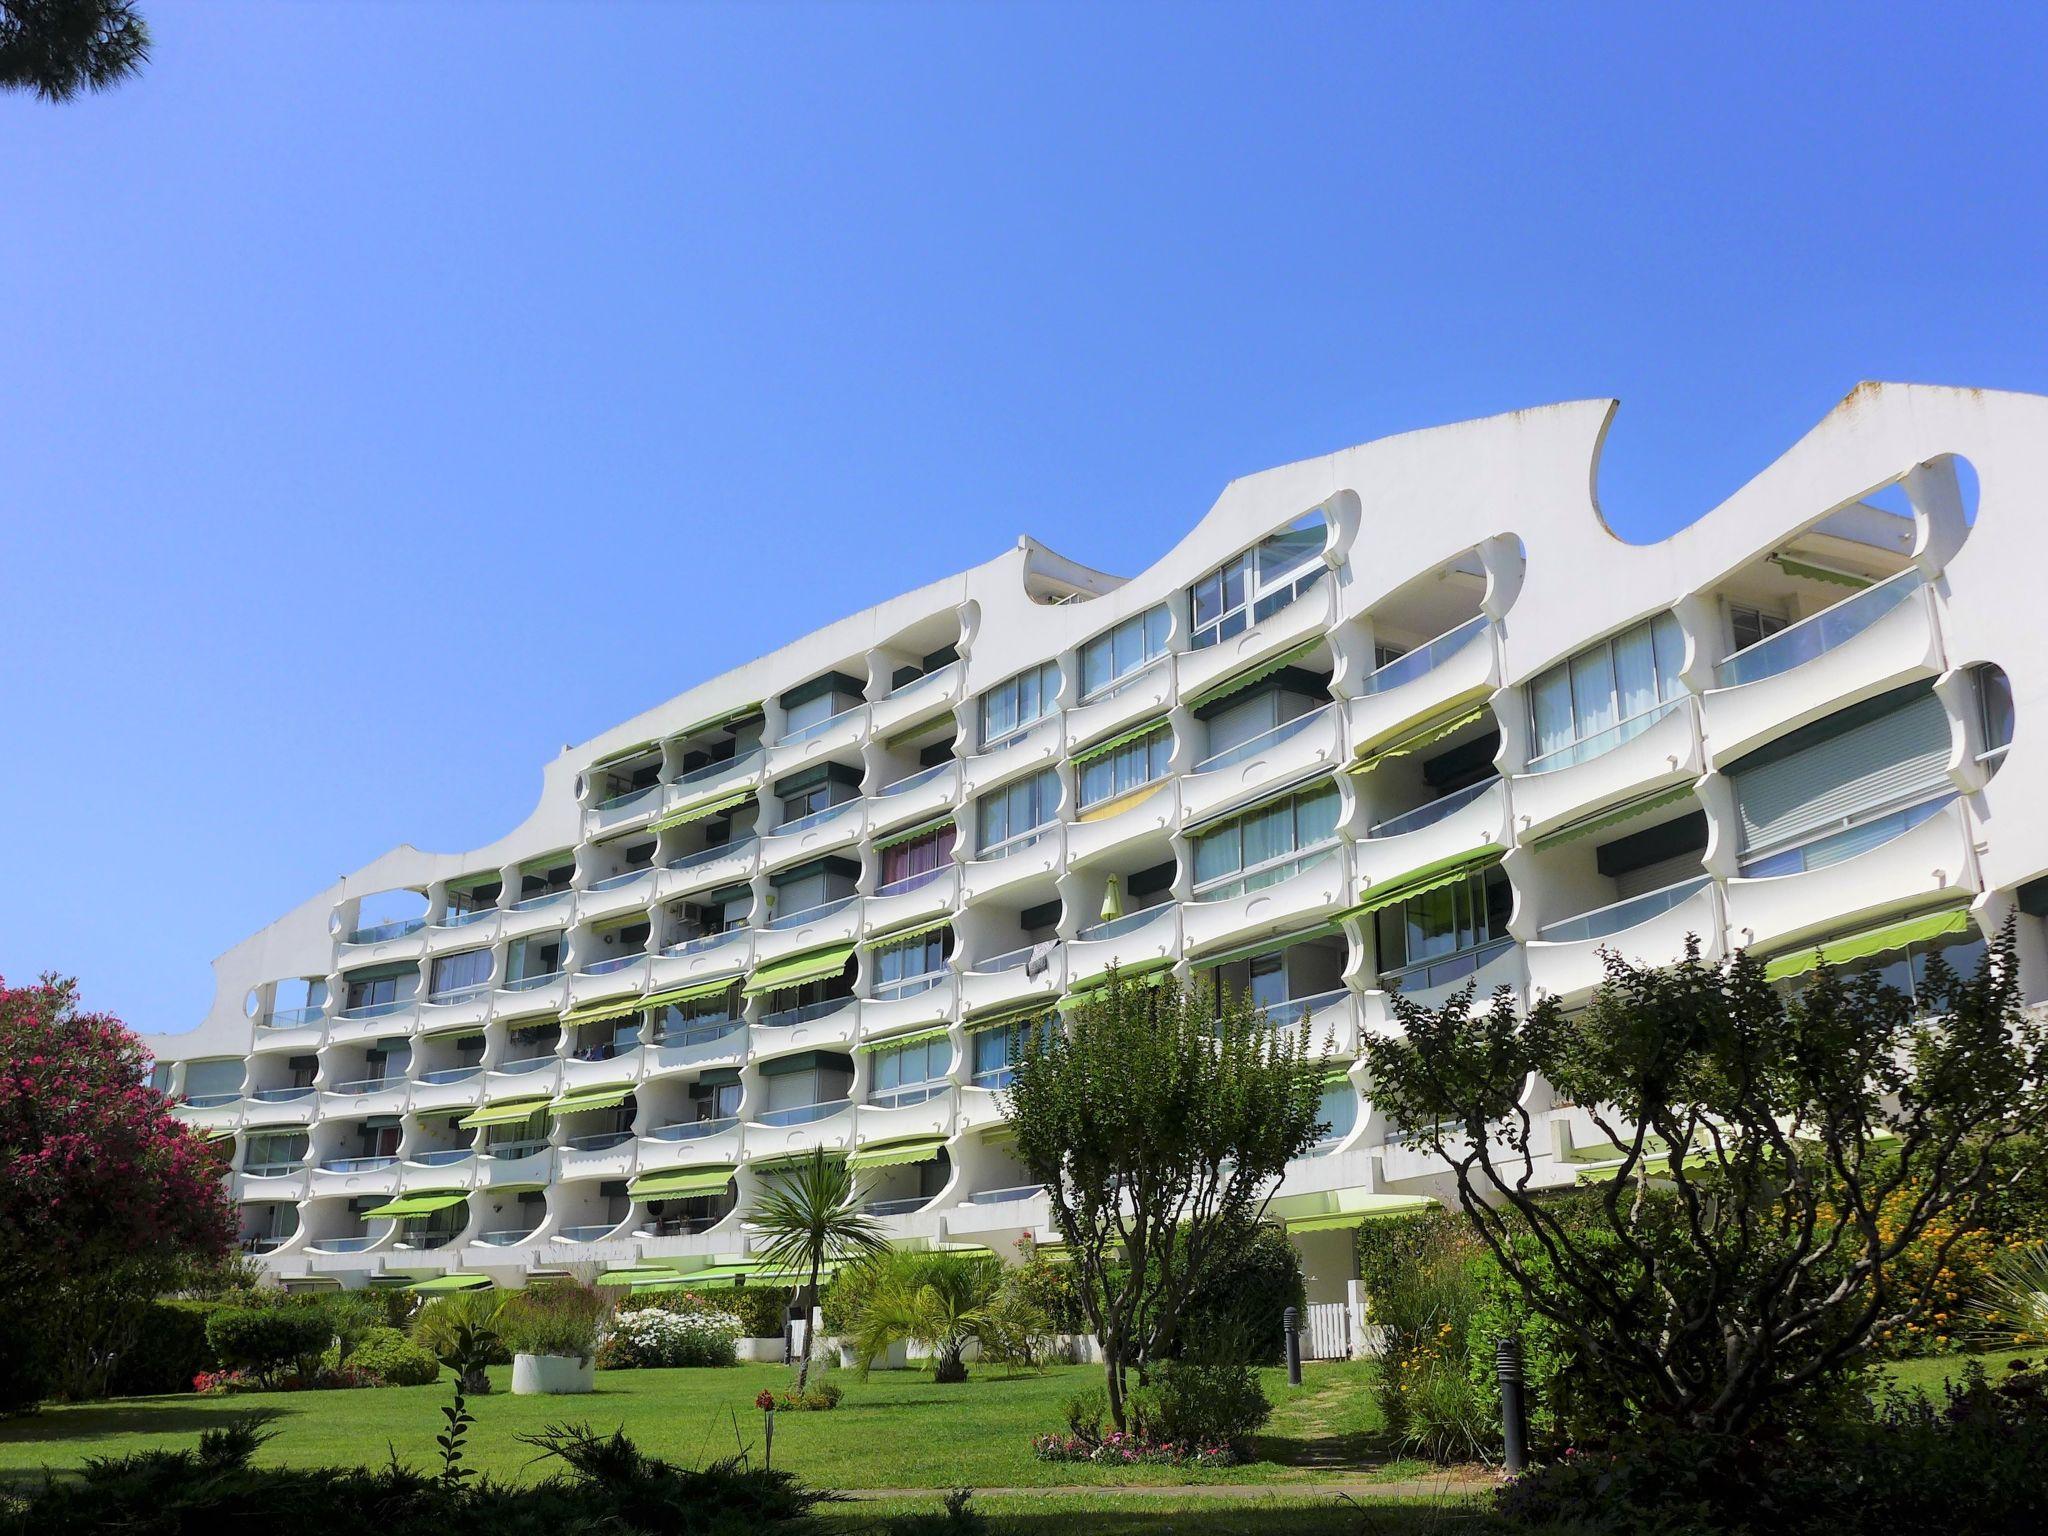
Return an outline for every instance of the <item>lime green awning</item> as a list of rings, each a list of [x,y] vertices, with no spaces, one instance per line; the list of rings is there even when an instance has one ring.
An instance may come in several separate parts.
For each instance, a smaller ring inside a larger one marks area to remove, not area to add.
[[[862,942],[873,948],[886,948],[914,940],[949,927],[952,919],[947,916],[871,936]]]
[[[368,1209],[360,1213],[367,1219],[412,1219],[460,1204],[469,1197],[464,1191],[433,1191],[402,1195],[380,1206]]]
[[[412,1283],[408,1288],[411,1292],[419,1294],[434,1294],[489,1289],[494,1283],[488,1275],[470,1273],[447,1273]]]
[[[561,1016],[561,1023],[567,1028],[622,1017],[638,1012],[644,1005],[636,991],[614,995],[581,1004]]]
[[[601,769],[637,756],[657,746],[657,740],[647,740],[614,749],[595,759],[588,765],[592,769]]]
[[[572,1091],[564,1094],[547,1105],[548,1114],[558,1116],[599,1109],[612,1108],[621,1104],[634,1093],[632,1085],[610,1085]]]
[[[1775,553],[1769,559],[1788,575],[1856,589],[1866,588],[1874,584],[1869,578]]]
[[[627,1195],[634,1200],[663,1200],[723,1193],[735,1170],[730,1164],[671,1169],[641,1175],[628,1185]]]
[[[1126,745],[1166,728],[1169,723],[1165,716],[1153,718],[1138,726],[1124,731],[1103,741],[1092,744],[1071,753],[1071,762],[1083,764],[1107,755]]]
[[[687,986],[654,993],[641,1000],[638,1006],[643,1009],[654,1009],[728,991],[741,980],[741,973],[734,972],[714,979],[693,983]]]
[[[887,1035],[863,1040],[854,1046],[856,1053],[866,1053],[924,1042],[947,1036],[949,1031],[947,1026],[942,1025],[936,1027],[917,1029],[891,1036]]]
[[[665,812],[647,826],[646,831],[659,832],[695,822],[737,808],[753,798],[755,792],[749,789],[722,794],[700,802]]]
[[[1294,1234],[1341,1230],[1358,1227],[1366,1221],[1419,1213],[1437,1208],[1438,1202],[1424,1196],[1375,1195],[1368,1197],[1373,1203],[1365,1208],[1336,1213],[1285,1219],[1287,1232]]]
[[[1485,715],[1488,705],[1482,704],[1429,722],[1382,746],[1360,753],[1359,760],[1347,770],[1356,776],[1368,773],[1382,762],[1395,757],[1407,755],[1434,743],[1479,720]]]
[[[1635,817],[1667,806],[1694,795],[1693,785],[1686,783],[1667,790],[1655,792],[1591,815],[1536,839],[1532,846],[1538,849],[1547,849],[1608,828]]]
[[[1016,1024],[1028,1019],[1046,1017],[1055,1011],[1055,999],[1049,996],[1028,1001],[992,1007],[977,1015],[971,1015],[964,1022],[964,1027],[972,1031]]]
[[[778,960],[756,970],[743,988],[745,995],[752,996],[797,986],[805,982],[824,978],[839,973],[854,953],[854,944],[844,943]]]
[[[754,1263],[722,1266],[712,1266],[692,1272],[676,1275],[673,1278],[634,1285],[635,1292],[717,1289],[731,1288],[758,1274],[759,1266]]]
[[[1220,700],[1244,689],[1308,657],[1322,641],[1318,638],[1296,646],[1279,655],[1241,670],[1212,685],[1183,704],[1192,711],[1199,711]]]
[[[942,832],[956,825],[952,816],[946,816],[929,821],[874,839],[871,845],[877,852],[916,841]]]
[[[1967,907],[1957,907],[1859,931],[1803,950],[1788,952],[1765,963],[1766,980],[1778,980],[1811,972],[1822,961],[1835,966],[1904,948],[1909,945],[1967,931],[1972,922]]]
[[[597,1277],[594,1284],[600,1287],[625,1287],[636,1286],[649,1282],[673,1280],[677,1272],[672,1268],[665,1266],[636,1266],[609,1271]]]
[[[945,1137],[922,1137],[854,1151],[847,1159],[849,1169],[860,1170],[917,1164],[936,1160],[945,1143]]]
[[[1371,888],[1364,900],[1339,915],[1345,917],[1363,916],[1475,874],[1499,862],[1504,854],[1499,847],[1485,847],[1437,860],[1401,877],[1385,881]]]
[[[460,1120],[458,1124],[465,1127],[511,1124],[522,1122],[545,1107],[548,1100],[543,1096],[517,1099],[485,1104]]]

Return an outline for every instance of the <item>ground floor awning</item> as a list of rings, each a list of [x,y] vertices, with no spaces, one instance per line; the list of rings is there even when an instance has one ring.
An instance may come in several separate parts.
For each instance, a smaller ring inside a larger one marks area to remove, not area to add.
[[[1285,1227],[1290,1235],[1355,1228],[1367,1221],[1417,1214],[1439,1208],[1439,1203],[1430,1197],[1387,1194],[1376,1194],[1352,1198],[1349,1202],[1350,1208],[1335,1212],[1285,1218]]]
[[[493,1282],[488,1275],[469,1273],[449,1273],[418,1281],[407,1287],[412,1292],[418,1294],[436,1294],[492,1288]]]

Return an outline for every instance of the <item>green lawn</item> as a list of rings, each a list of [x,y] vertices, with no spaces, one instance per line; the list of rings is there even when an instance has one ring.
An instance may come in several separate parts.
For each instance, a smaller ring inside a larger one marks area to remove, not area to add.
[[[1943,1383],[1961,1376],[1969,1360],[1975,1359],[1994,1377],[2006,1368],[2008,1362],[2017,1359],[2041,1360],[2044,1352],[2037,1349],[1990,1352],[1974,1356],[1961,1355],[1935,1356],[1891,1362],[1883,1367],[1883,1374],[1903,1389],[1924,1391],[1930,1395],[1938,1394]]]
[[[940,1386],[920,1372],[833,1373],[846,1398],[831,1412],[778,1414],[774,1460],[817,1487],[858,1489],[1250,1482],[1312,1486],[1319,1482],[1428,1475],[1423,1463],[1387,1460],[1374,1442],[1378,1419],[1362,1364],[1314,1364],[1301,1389],[1290,1389],[1278,1370],[1263,1373],[1275,1415],[1258,1443],[1259,1461],[1223,1472],[1046,1464],[1031,1457],[1030,1437],[1060,1427],[1062,1401],[1101,1378],[1094,1368],[1067,1367],[1011,1378],[979,1369],[965,1384]],[[394,1447],[402,1461],[427,1465],[450,1391],[443,1386],[312,1393],[253,1394],[221,1399],[173,1396],[51,1408],[31,1418],[0,1423],[0,1478],[156,1446],[191,1445],[199,1431],[254,1408],[275,1411],[278,1436],[259,1455],[277,1463],[381,1464]],[[734,1369],[600,1372],[597,1393],[575,1398],[514,1397],[503,1391],[472,1401],[471,1464],[505,1479],[536,1479],[547,1471],[515,1436],[567,1418],[623,1429],[647,1451],[690,1465],[734,1452],[737,1433],[758,1456],[762,1416],[751,1404],[763,1386],[784,1387],[792,1374],[779,1366],[742,1366]],[[491,1373],[501,1389],[510,1372]]]

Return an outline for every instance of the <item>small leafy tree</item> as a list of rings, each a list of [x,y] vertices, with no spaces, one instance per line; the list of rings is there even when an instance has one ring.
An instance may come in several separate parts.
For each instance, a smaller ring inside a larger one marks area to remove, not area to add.
[[[1049,1192],[1051,1211],[1076,1272],[1083,1306],[1104,1352],[1109,1413],[1117,1430],[1128,1429],[1128,1371],[1167,1354],[1189,1298],[1215,1266],[1231,1261],[1250,1240],[1287,1164],[1311,1146],[1320,1130],[1321,1062],[1309,1054],[1305,1030],[1280,1033],[1241,995],[1218,999],[1211,988],[1133,985],[1113,970],[1105,984],[1074,1004],[1062,1027],[1027,1038],[1006,1098],[1021,1163]]]
[[[1505,991],[1475,1012],[1470,988],[1437,1010],[1394,998],[1404,1034],[1366,1043],[1375,1099],[1450,1166],[1465,1216],[1534,1311],[1566,1332],[1588,1367],[1639,1413],[1713,1434],[1740,1431],[1867,1356],[1872,1332],[1914,1306],[1910,1276],[1942,1267],[1898,1263],[1912,1244],[1968,1230],[1972,1211],[1993,1196],[1993,1172],[2047,1111],[2048,1032],[2021,1007],[2010,925],[1972,978],[1959,978],[1936,955],[1926,966],[1932,1018],[1872,975],[1850,980],[1823,963],[1797,995],[1781,996],[1747,953],[1707,965],[1693,942],[1675,967],[1637,967],[1610,953],[1600,992],[1575,1016],[1546,1001],[1524,1015]],[[1535,1158],[1551,1150],[1522,1098],[1533,1073],[1591,1116],[1617,1159],[1591,1213],[1547,1199],[1534,1182]]]
[[[842,1159],[828,1158],[822,1149],[814,1149],[810,1157],[773,1181],[746,1224],[769,1240],[761,1258],[770,1268],[808,1274],[808,1283],[802,1294],[809,1306],[816,1305],[820,1275],[827,1263],[864,1260],[888,1251],[881,1225],[860,1210],[853,1174]],[[797,1385],[799,1396],[804,1391],[816,1343],[808,1326]]]
[[[138,72],[149,56],[150,33],[131,0],[0,0],[0,88],[29,89],[50,102],[68,100],[82,90],[103,91]]]
[[[1000,1353],[1006,1349],[1001,1310],[996,1303],[1003,1275],[998,1261],[950,1254],[900,1252],[876,1261],[874,1280],[858,1310],[854,1338],[863,1376],[891,1345],[905,1339],[928,1349],[936,1382],[961,1382],[968,1376],[963,1354],[970,1343],[983,1343],[985,1352]]]

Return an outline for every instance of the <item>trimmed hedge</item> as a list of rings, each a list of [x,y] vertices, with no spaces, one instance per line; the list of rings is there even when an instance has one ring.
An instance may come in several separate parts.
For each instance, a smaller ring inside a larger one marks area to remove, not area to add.
[[[265,1380],[303,1362],[317,1362],[335,1336],[333,1325],[324,1309],[292,1307],[257,1309],[228,1307],[213,1312],[206,1321],[207,1339],[223,1368],[250,1372]]]
[[[442,1364],[433,1354],[411,1342],[397,1328],[377,1327],[365,1334],[350,1355],[348,1363],[352,1368],[373,1374],[387,1386],[423,1386],[439,1381]]]
[[[192,1390],[194,1376],[219,1370],[221,1365],[206,1333],[209,1318],[227,1307],[224,1303],[207,1300],[158,1300],[148,1305],[136,1343],[117,1364],[109,1383],[110,1396],[167,1394]]]

